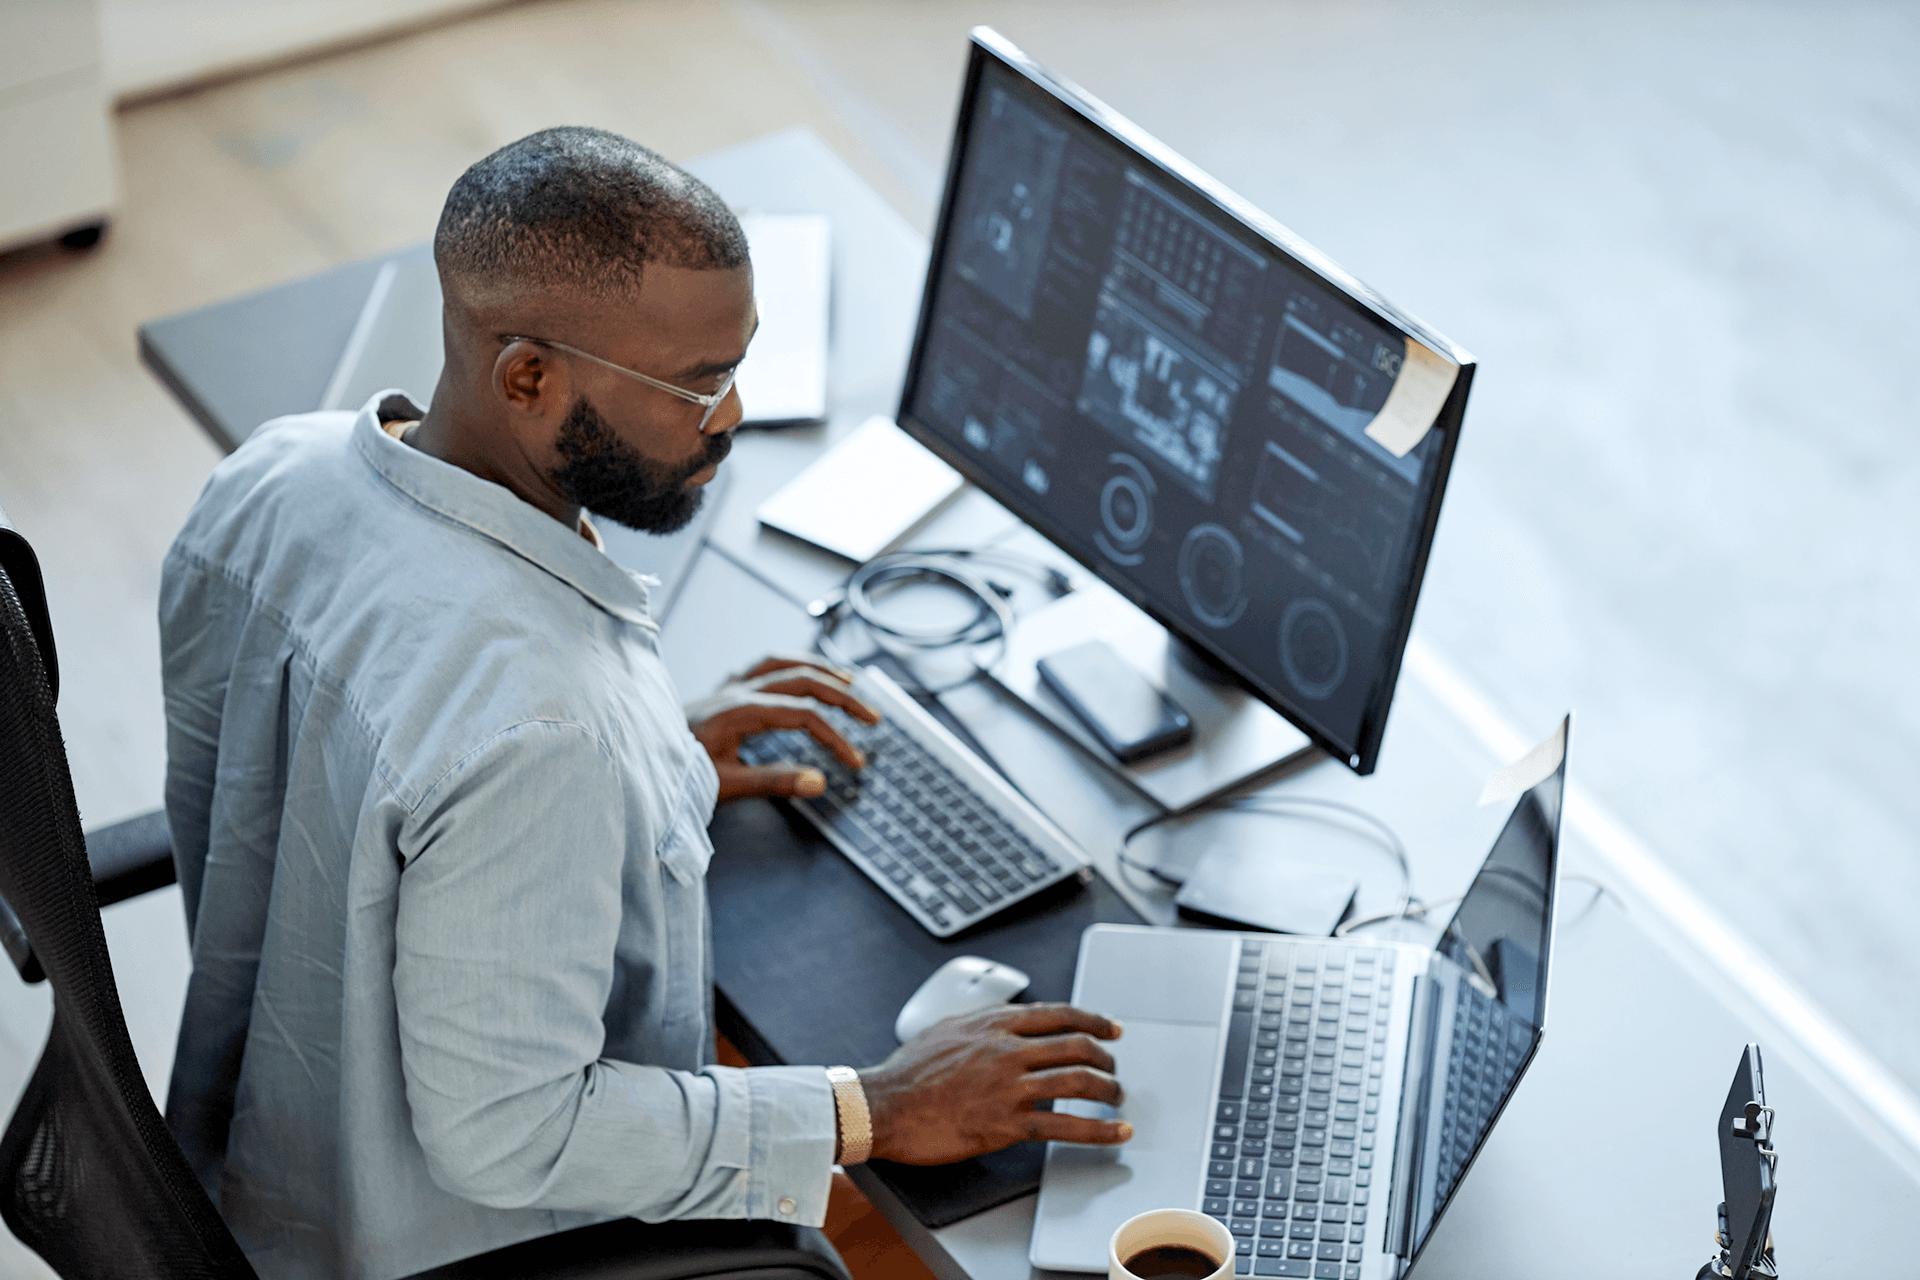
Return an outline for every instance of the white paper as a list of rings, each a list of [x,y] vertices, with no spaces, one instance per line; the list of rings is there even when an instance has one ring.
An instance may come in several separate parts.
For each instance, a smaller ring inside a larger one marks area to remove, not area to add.
[[[1459,366],[1408,336],[1405,340],[1406,358],[1384,406],[1365,430],[1366,434],[1397,458],[1405,456],[1430,430],[1457,377]]]
[[[1480,806],[1518,796],[1540,783],[1558,768],[1564,757],[1566,723],[1564,719],[1553,733],[1519,760],[1490,774],[1478,801]]]
[[[895,546],[959,491],[965,482],[951,467],[883,416],[874,416],[815,460],[761,505],[755,514],[762,523],[862,563]]]
[[[824,215],[745,212],[739,218],[749,242],[760,326],[736,379],[747,423],[821,420],[826,416],[831,282],[831,224]]]

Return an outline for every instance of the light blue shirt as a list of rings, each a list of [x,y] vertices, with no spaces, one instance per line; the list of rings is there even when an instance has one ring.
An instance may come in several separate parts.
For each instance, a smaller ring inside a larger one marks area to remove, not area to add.
[[[379,419],[420,416],[402,397],[378,396],[358,413],[303,414],[266,424],[215,471],[165,562],[160,606],[169,756],[166,802],[194,956],[167,1111],[173,1129],[261,1276],[387,1279],[513,1242],[609,1218],[764,1218],[818,1224],[823,1220],[836,1130],[832,1091],[819,1067],[739,1070],[712,1065],[711,961],[704,879],[717,781],[661,662],[644,579],[621,568],[581,536],[506,490],[390,438]]]

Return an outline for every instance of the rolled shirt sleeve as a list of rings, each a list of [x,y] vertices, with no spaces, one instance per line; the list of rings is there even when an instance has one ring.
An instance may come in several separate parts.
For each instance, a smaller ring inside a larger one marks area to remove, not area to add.
[[[671,815],[646,811],[650,797],[629,793],[615,753],[578,723],[543,720],[519,724],[495,736],[454,765],[419,806],[402,839],[393,978],[406,1100],[432,1179],[446,1191],[490,1207],[570,1210],[649,1219],[753,1217],[818,1225],[823,1222],[835,1141],[835,1109],[830,1087],[820,1067],[678,1069],[605,1057],[609,1001],[634,996],[614,976],[628,898],[664,897],[668,925],[647,939],[657,966],[705,966],[682,939],[705,935],[672,919],[671,871],[654,855]]]

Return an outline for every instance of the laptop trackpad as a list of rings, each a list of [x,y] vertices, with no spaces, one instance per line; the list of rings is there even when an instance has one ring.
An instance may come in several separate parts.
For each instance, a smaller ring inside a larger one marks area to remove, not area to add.
[[[1033,1240],[1032,1261],[1039,1266],[1059,1269],[1105,1271],[1108,1239],[1119,1224],[1137,1213],[1164,1207],[1197,1208],[1210,1128],[1208,1113],[1220,1052],[1218,1027],[1149,1021],[1127,1018],[1123,1038],[1108,1045],[1127,1098],[1116,1115],[1134,1124],[1133,1140],[1116,1148],[1050,1143]],[[1057,1101],[1056,1111],[1104,1118],[1115,1114],[1111,1108],[1078,1100]]]

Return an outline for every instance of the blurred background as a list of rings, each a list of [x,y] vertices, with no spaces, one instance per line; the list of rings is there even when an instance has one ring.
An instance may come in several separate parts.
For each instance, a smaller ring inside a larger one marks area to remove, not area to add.
[[[1623,824],[1910,1089],[1919,1088],[1920,686],[1912,672],[1920,614],[1920,107],[1920,9],[1904,4],[1425,3],[1418,0],[1084,3],[821,0],[546,0],[486,5],[430,0],[10,0],[0,4],[0,206],[110,177],[111,228],[92,249],[33,242],[0,255],[0,503],[41,554],[65,675],[60,709],[84,822],[93,827],[159,806],[164,762],[155,609],[160,558],[219,454],[136,359],[136,324],[424,239],[459,171],[494,147],[552,123],[607,126],[681,160],[799,123],[813,129],[920,231],[932,228],[970,25],[987,23],[1165,140],[1481,361],[1417,622],[1417,635],[1536,737],[1568,706],[1582,717],[1575,770]],[[176,890],[108,910],[128,1019],[150,1081],[162,1097],[188,964]],[[10,1108],[46,1034],[46,996],[0,978],[0,1098]],[[51,146],[41,111],[63,112],[107,141]],[[33,32],[74,30],[62,62],[33,57]],[[0,1274],[46,1274],[8,1240]]]

